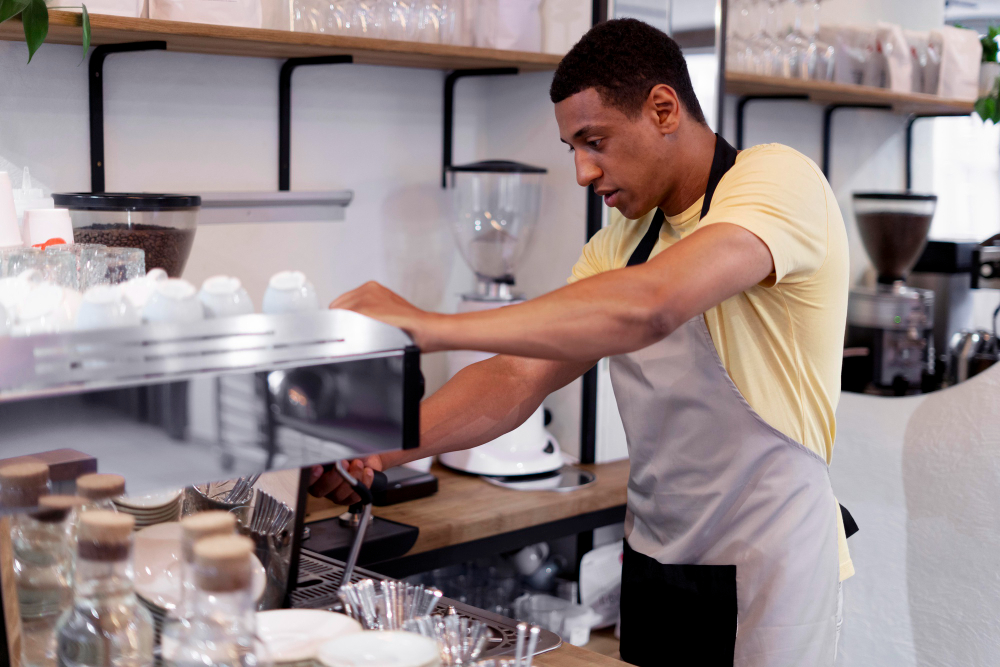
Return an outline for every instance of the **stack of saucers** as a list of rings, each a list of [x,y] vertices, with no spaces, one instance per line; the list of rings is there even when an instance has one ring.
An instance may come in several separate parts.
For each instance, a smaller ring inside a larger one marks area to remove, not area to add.
[[[266,647],[275,667],[314,667],[318,650],[322,645],[337,637],[363,631],[360,623],[342,614],[322,610],[300,609],[284,609],[260,612],[256,615],[257,635]]]
[[[324,644],[317,650],[317,661],[321,667],[405,667],[441,667],[442,663],[439,647],[433,640],[410,632],[393,631],[381,632],[358,632],[339,637]]]
[[[127,496],[114,499],[114,503],[118,511],[129,514],[135,517],[136,529],[142,528],[157,524],[178,520],[184,491],[177,489],[167,491],[138,496]]]

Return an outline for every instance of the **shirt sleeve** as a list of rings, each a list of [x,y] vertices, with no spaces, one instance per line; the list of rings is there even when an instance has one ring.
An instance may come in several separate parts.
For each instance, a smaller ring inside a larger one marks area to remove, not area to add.
[[[601,229],[587,242],[583,248],[581,256],[572,268],[571,274],[567,281],[570,284],[606,271],[611,268],[611,260],[613,256],[612,239],[612,232],[613,226],[609,226]]]
[[[824,264],[828,252],[829,206],[833,196],[825,178],[811,160],[787,147],[766,147],[758,149],[736,164],[721,181],[714,197],[709,214],[700,226],[723,222],[741,226],[760,238],[770,250],[774,265],[774,273],[762,283],[765,287],[802,282],[813,276]]]

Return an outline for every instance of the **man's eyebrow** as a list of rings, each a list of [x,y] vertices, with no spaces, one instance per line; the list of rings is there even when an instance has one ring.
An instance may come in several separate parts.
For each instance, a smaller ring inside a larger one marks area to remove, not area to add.
[[[588,134],[594,130],[594,126],[588,125],[581,128],[574,133],[573,139],[577,139],[584,135]]]

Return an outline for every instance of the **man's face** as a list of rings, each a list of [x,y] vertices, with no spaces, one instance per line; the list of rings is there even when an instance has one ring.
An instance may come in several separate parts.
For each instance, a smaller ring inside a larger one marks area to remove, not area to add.
[[[635,118],[630,118],[618,109],[604,104],[596,90],[591,87],[554,105],[561,140],[573,151],[578,184],[585,187],[592,186],[597,194],[603,196],[606,206],[617,208],[626,218],[636,219],[656,207],[662,199],[664,184],[669,182],[669,174],[664,173],[663,152],[664,135],[656,120],[656,115],[645,109]]]

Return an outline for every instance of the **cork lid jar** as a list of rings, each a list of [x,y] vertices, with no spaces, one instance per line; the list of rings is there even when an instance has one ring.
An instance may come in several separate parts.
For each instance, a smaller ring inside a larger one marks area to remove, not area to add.
[[[23,461],[0,467],[0,506],[8,508],[23,508],[36,506],[42,496],[48,495],[49,489],[49,467],[41,461]]]
[[[81,516],[78,531],[79,558],[95,561],[119,561],[128,559],[131,550],[132,534],[135,524],[134,518],[130,515],[107,510],[93,510],[85,513]]]

